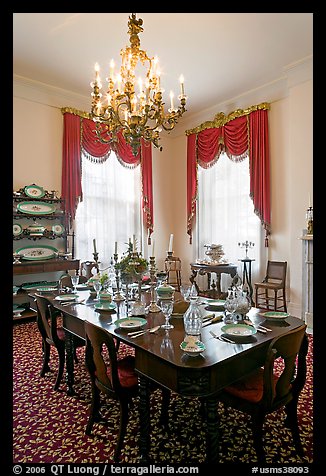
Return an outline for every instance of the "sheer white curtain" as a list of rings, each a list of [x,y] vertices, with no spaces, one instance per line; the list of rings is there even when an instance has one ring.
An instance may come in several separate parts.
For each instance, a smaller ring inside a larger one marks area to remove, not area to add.
[[[206,249],[203,245],[214,243],[223,245],[224,259],[238,266],[238,272],[241,277],[243,272],[242,263],[238,260],[245,257],[245,250],[240,248],[238,244],[247,240],[254,243],[254,247],[248,251],[248,257],[255,260],[252,264],[252,282],[257,279],[257,270],[259,270],[261,247],[263,232],[260,220],[254,212],[253,203],[249,195],[250,184],[249,169],[249,158],[236,162],[229,159],[226,154],[221,154],[220,158],[211,168],[205,169],[198,165],[198,200],[196,225],[197,258],[202,259],[208,258],[205,254]],[[229,275],[222,274],[221,284],[222,290],[226,291],[231,279]]]
[[[99,254],[100,269],[107,267],[114,253],[115,241],[117,241],[119,258],[127,248],[128,239],[135,235],[138,245],[142,242],[141,199],[141,187],[140,166],[133,168],[123,167],[112,151],[109,157],[104,163],[93,163],[84,156],[82,158],[82,179],[83,201],[78,205],[75,223],[75,233],[76,257],[82,261],[93,260],[93,239],[96,239],[96,247]]]

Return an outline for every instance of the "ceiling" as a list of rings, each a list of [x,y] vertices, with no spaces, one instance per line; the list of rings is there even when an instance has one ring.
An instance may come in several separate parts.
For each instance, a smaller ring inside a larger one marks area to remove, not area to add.
[[[137,13],[137,18],[142,18],[144,31],[139,35],[142,49],[150,56],[158,55],[162,72],[161,85],[165,90],[164,101],[169,102],[170,89],[179,94],[179,77],[182,72],[185,79],[185,92],[188,96],[187,114],[195,114],[216,104],[224,102],[246,92],[283,77],[285,67],[313,54],[313,13]],[[13,13],[13,73],[17,75],[89,97],[91,90],[90,83],[94,77],[94,65],[97,61],[101,68],[102,83],[108,75],[110,59],[114,59],[116,64],[120,66],[120,50],[129,44],[128,25],[129,13]]]

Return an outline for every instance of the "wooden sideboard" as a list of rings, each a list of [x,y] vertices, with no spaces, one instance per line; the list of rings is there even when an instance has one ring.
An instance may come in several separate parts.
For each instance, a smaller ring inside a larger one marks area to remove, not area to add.
[[[80,261],[77,259],[65,259],[55,258],[53,259],[43,260],[29,261],[13,264],[13,274],[16,275],[32,274],[41,273],[61,271],[75,270],[79,270],[80,265]]]

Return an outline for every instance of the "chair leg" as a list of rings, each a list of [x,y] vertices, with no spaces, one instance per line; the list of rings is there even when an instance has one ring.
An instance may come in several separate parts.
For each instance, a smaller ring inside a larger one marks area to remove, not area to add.
[[[50,356],[50,344],[43,340],[42,342],[43,360],[42,369],[41,367],[40,376],[43,377],[44,377],[45,373],[49,372],[50,370],[49,364]]]
[[[268,291],[269,290],[265,289],[265,304],[267,309],[269,309],[269,298]]]
[[[62,349],[56,349],[58,350],[59,362],[59,366],[56,381],[54,386],[54,390],[56,390],[58,389],[62,379],[64,369],[65,359],[65,352],[64,348],[60,348]]]
[[[258,415],[252,416],[252,421],[253,435],[254,445],[259,463],[265,463],[265,453],[263,445],[263,427],[264,419],[265,415],[260,413]]]
[[[288,312],[287,311],[286,296],[285,289],[283,289],[283,300],[284,312]]]
[[[285,422],[286,426],[290,428],[292,434],[294,445],[298,454],[302,457],[304,453],[301,441],[300,436],[297,417],[297,399],[293,399],[285,408],[287,416]]]
[[[128,412],[129,404],[127,399],[123,399],[121,400],[120,401],[120,423],[118,437],[116,447],[114,453],[114,460],[116,463],[119,459],[124,438],[126,431],[129,416]]]
[[[100,393],[98,389],[94,383],[92,383],[92,397],[88,421],[85,432],[86,435],[91,435],[91,433],[94,421],[96,421],[97,417],[98,414],[99,416],[100,400]]]

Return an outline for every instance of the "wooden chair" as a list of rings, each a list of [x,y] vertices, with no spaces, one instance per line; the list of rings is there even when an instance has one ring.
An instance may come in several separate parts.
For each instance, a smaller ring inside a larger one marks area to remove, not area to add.
[[[73,288],[73,286],[71,280],[71,276],[69,274],[62,276],[60,279],[60,287],[63,288]],[[79,275],[79,284],[85,283],[89,280],[85,276]]]
[[[259,308],[265,308],[269,310],[279,311],[279,310],[287,312],[286,295],[286,282],[287,262],[279,261],[268,261],[267,266],[266,275],[262,282],[254,283],[255,291],[255,306]]]
[[[114,461],[118,462],[126,430],[129,417],[129,406],[132,400],[138,393],[138,379],[135,369],[135,356],[129,355],[118,360],[117,353],[113,337],[103,329],[85,320],[86,350],[85,356],[87,368],[91,379],[92,393],[92,398],[88,422],[85,433],[90,436],[94,422],[100,420],[100,396],[102,392],[106,397],[118,400],[120,405],[120,422],[117,442],[114,453]],[[163,399],[161,417],[161,422],[167,421],[167,412],[170,396],[170,392],[163,388]]]
[[[218,398],[224,405],[234,408],[250,415],[252,424],[254,444],[259,463],[265,462],[265,454],[263,444],[263,424],[267,415],[283,407],[286,413],[285,423],[291,430],[296,450],[300,456],[303,456],[303,450],[300,438],[297,417],[297,406],[300,393],[304,386],[306,377],[306,359],[308,348],[308,338],[305,331],[307,325],[303,325],[297,329],[291,331],[287,334],[273,339],[267,350],[264,367],[260,368],[247,377],[223,389]],[[275,372],[275,361],[278,357],[282,359],[282,371]],[[281,434],[276,437],[281,438]]]
[[[180,291],[181,281],[181,261],[179,257],[170,256],[166,258],[164,263],[165,267],[165,271],[167,274],[167,283],[175,287],[176,291]],[[172,273],[174,273],[174,275],[172,278]]]
[[[57,320],[61,315],[60,311],[56,310],[48,300],[47,298],[37,294],[35,294],[35,299],[37,310],[37,323],[42,339],[43,362],[40,374],[43,377],[46,373],[50,371],[49,363],[50,359],[50,347],[54,346],[58,352],[59,362],[57,375],[54,390],[58,389],[62,379],[65,361],[65,333],[63,328],[59,326]],[[85,345],[85,341],[75,336],[73,339],[75,360],[77,363],[76,348]]]

